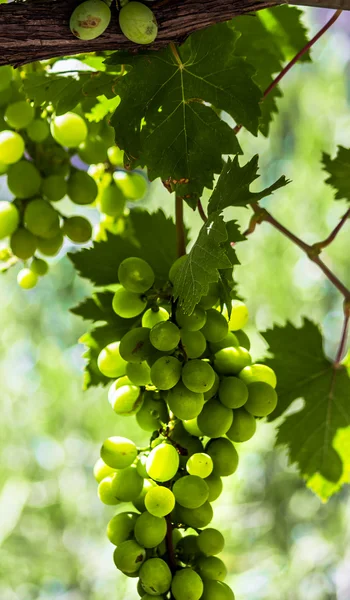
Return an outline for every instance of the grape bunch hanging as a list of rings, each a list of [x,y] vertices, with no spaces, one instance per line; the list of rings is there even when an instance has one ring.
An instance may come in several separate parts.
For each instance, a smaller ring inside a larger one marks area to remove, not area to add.
[[[108,539],[115,545],[114,560],[116,567],[129,577],[139,577],[137,589],[143,600],[174,598],[178,600],[234,600],[234,594],[224,580],[227,573],[225,565],[218,555],[224,548],[224,538],[218,530],[208,526],[213,518],[212,504],[220,495],[223,489],[222,478],[233,474],[237,469],[239,457],[235,445],[249,440],[256,432],[256,419],[268,416],[277,406],[276,377],[272,369],[262,364],[252,364],[249,339],[243,330],[248,318],[247,306],[237,300],[232,301],[232,312],[229,320],[221,310],[219,284],[213,284],[190,316],[172,301],[172,282],[185,257],[178,258],[169,271],[169,281],[159,284],[150,265],[141,258],[129,257],[120,263],[118,274],[119,283],[114,294],[112,305],[116,314],[125,319],[134,319],[132,327],[123,337],[104,348],[98,356],[98,366],[102,374],[114,380],[109,388],[108,400],[116,414],[122,416],[135,415],[138,425],[151,436],[147,448],[138,449],[132,440],[119,436],[113,436],[104,441],[94,470],[100,500],[108,506],[132,502],[136,510],[119,512],[112,518],[107,527]]]

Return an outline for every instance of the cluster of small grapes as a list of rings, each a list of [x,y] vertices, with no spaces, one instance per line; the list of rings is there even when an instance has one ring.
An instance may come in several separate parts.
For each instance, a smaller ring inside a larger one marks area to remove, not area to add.
[[[147,6],[139,1],[120,1],[119,20],[119,25],[122,32],[129,40],[137,44],[150,44],[156,39],[158,32],[158,25],[153,11]],[[111,17],[111,12],[109,6],[112,2],[100,0],[86,0],[77,6],[73,12],[70,19],[70,28],[72,33],[78,38],[84,40],[90,40],[95,39],[101,35],[106,30],[110,23]]]
[[[122,152],[114,144],[114,131],[105,120],[99,123],[87,123],[83,116],[84,107],[78,107],[76,112],[69,112],[61,116],[55,116],[48,110],[36,110],[25,98],[20,89],[21,82],[10,67],[0,67],[0,175],[7,175],[7,186],[14,196],[14,201],[0,201],[0,239],[9,238],[9,245],[13,256],[25,262],[25,268],[18,273],[18,284],[28,290],[36,285],[39,277],[45,275],[48,270],[48,262],[36,256],[37,251],[48,257],[56,255],[61,249],[65,236],[73,243],[79,244],[88,242],[92,236],[92,226],[88,219],[77,215],[66,217],[56,208],[55,203],[67,196],[76,205],[90,205],[96,203],[104,215],[98,233],[105,235],[107,229],[113,230],[116,218],[124,213],[126,201],[138,199],[144,195],[147,188],[147,181],[144,175],[115,168],[123,162]],[[75,156],[88,165],[92,164],[107,174],[102,185],[98,176],[93,177],[86,170],[77,168],[70,162]],[[26,262],[31,259],[28,267]]]
[[[224,581],[227,571],[223,562],[217,555],[224,549],[224,538],[220,532],[208,526],[213,516],[212,502],[220,496],[223,486],[221,478],[235,473],[238,465],[238,454],[233,442],[244,442],[252,437],[256,429],[256,417],[264,417],[273,411],[277,403],[275,372],[263,364],[252,364],[249,340],[243,330],[248,318],[247,308],[241,301],[233,301],[230,320],[220,310],[218,285],[214,284],[189,316],[171,301],[172,283],[184,257],[177,260],[170,269],[168,283],[158,286],[151,266],[141,258],[131,257],[121,261],[118,272],[119,284],[113,297],[113,309],[121,318],[139,317],[122,339],[112,343],[102,350],[98,358],[99,369],[107,377],[116,378],[109,389],[108,399],[117,415],[135,415],[139,426],[151,435],[149,447],[140,449],[128,438],[117,436],[108,438],[103,444],[94,470],[100,500],[109,506],[131,501],[136,511],[118,512],[108,524],[107,533],[109,540],[115,545],[114,560],[117,568],[130,577],[139,577],[138,591],[143,600],[174,598],[178,600],[234,600],[234,594]]]

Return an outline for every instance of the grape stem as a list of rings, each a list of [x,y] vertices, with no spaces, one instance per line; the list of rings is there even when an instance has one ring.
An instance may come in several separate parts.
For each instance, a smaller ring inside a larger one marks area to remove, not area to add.
[[[185,230],[184,226],[183,205],[183,201],[182,197],[176,195],[175,200],[175,217],[176,227],[177,249],[177,256],[180,257],[186,254]]]

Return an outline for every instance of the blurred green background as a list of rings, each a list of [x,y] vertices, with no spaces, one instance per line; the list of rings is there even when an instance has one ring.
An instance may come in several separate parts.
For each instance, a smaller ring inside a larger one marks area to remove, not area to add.
[[[81,391],[83,359],[78,339],[85,325],[67,311],[91,289],[76,277],[67,258],[55,262],[50,275],[29,293],[16,287],[16,269],[1,277],[0,298],[1,455],[0,486],[0,600],[136,600],[135,580],[128,580],[113,568],[112,547],[105,536],[105,528],[115,509],[99,503],[92,471],[102,440],[119,432],[143,443],[145,436],[130,418],[118,418],[108,406],[106,390]],[[215,504],[215,524],[225,533],[227,544],[223,557],[230,571],[227,580],[240,600],[350,600],[350,494],[346,488],[324,506],[303,483],[281,449],[274,449],[275,426],[260,423],[257,435],[240,448],[240,466],[235,476],[225,479],[225,492]],[[247,157],[260,153],[262,179],[257,182],[257,188],[284,174],[294,182],[268,200],[267,205],[275,216],[310,243],[325,238],[346,209],[343,202],[334,202],[332,190],[325,185],[320,160],[322,150],[334,154],[338,143],[349,147],[350,117],[350,21],[346,13],[313,50],[314,63],[297,66],[283,82],[284,99],[279,100],[280,115],[274,120],[270,140],[239,134]],[[327,355],[334,356],[342,323],[341,298],[314,265],[287,240],[264,223],[237,251],[242,265],[235,270],[240,293],[247,301],[251,315],[250,333],[254,341],[255,358],[265,352],[263,340],[256,332],[288,319],[298,324],[304,315],[322,324]],[[335,243],[327,250],[326,261],[349,286],[349,222]],[[154,183],[147,207],[163,206],[171,215],[173,207],[161,188]],[[307,11],[305,19],[314,33],[330,14],[325,10]],[[241,208],[230,215],[246,226],[250,212]],[[195,233],[201,222],[187,209],[186,218]],[[5,198],[4,178],[0,178],[0,192]]]

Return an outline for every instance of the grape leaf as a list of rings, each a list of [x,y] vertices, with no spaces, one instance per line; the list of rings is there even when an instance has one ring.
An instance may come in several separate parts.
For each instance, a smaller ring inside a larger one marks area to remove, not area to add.
[[[263,21],[266,27],[274,34],[276,42],[284,54],[286,60],[292,59],[308,42],[308,32],[302,21],[304,14],[302,10],[295,7],[283,6],[277,6],[260,13],[260,17]],[[308,49],[299,60],[305,62],[312,60]]]
[[[326,358],[323,350],[321,333],[315,324],[306,319],[300,329],[288,324],[284,327],[275,326],[273,330],[267,331],[264,336],[274,357],[266,362],[276,371],[278,379],[277,389],[279,400],[276,410],[268,417],[272,420],[281,415],[289,408],[293,401],[300,398],[305,401],[302,409],[286,416],[278,431],[277,444],[287,446],[291,462],[296,463],[302,475],[308,480],[318,474],[328,483],[336,487],[344,475],[344,467],[340,454],[335,447],[334,442],[337,433],[350,425],[350,379],[345,367],[336,369],[333,363]],[[319,487],[314,484],[316,492]]]
[[[338,152],[336,157],[332,160],[329,154],[323,153],[322,161],[325,169],[330,176],[324,181],[331,186],[336,189],[335,199],[346,199],[350,202],[350,150],[341,146],[338,146]]]
[[[235,154],[240,152],[238,141],[232,130],[217,114],[216,110],[224,110],[253,133],[257,133],[260,111],[261,92],[252,79],[255,70],[242,58],[235,55],[235,46],[237,35],[227,24],[220,24],[191,35],[182,46],[176,47],[172,44],[164,50],[157,52],[146,50],[134,56],[117,53],[107,60],[108,64],[120,64],[126,61],[131,67],[126,75],[119,80],[116,91],[122,99],[111,121],[116,131],[116,139],[119,146],[125,150],[132,166],[147,165],[150,180],[160,177],[164,180],[170,180],[179,195],[200,195],[204,187],[212,188],[214,174],[222,170],[222,154]],[[186,184],[180,180],[190,180]]]
[[[90,320],[96,322],[102,322],[119,323],[119,318],[113,310],[112,305],[113,293],[109,291],[94,293],[91,298],[87,298],[75,307],[71,309],[72,313],[86,320]]]

